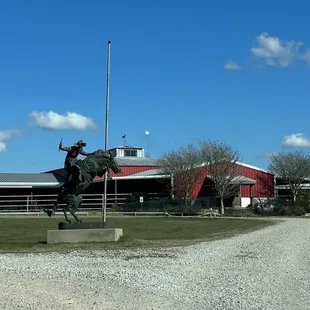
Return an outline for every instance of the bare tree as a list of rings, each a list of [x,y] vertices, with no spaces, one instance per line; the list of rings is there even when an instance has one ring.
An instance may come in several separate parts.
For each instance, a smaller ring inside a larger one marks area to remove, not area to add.
[[[214,182],[214,186],[217,193],[220,199],[220,213],[224,215],[224,197],[235,195],[238,190],[240,186],[240,180],[239,180],[241,169],[240,165],[236,164],[240,159],[239,152],[228,145],[214,141],[209,140],[207,141],[204,140],[199,142],[201,158],[205,165],[208,172],[208,177]]]
[[[203,181],[202,178],[204,171],[201,167],[201,162],[200,153],[196,146],[192,144],[188,144],[185,148],[183,146],[176,150],[170,151],[164,154],[158,161],[159,168],[163,174],[170,175],[173,180],[175,193],[177,198],[181,198],[181,201],[188,205],[191,203],[192,199],[190,195],[196,184]]]
[[[282,178],[288,185],[290,190],[293,197],[294,202],[296,202],[297,196],[302,186],[306,179],[310,177],[310,158],[308,154],[306,154],[300,150],[292,152],[282,152],[275,154],[271,155],[271,161],[268,168],[271,173],[278,177]]]

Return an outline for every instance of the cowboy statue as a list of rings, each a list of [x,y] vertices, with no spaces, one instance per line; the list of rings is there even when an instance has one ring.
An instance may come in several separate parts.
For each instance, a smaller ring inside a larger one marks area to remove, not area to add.
[[[64,165],[65,170],[68,172],[67,176],[69,176],[71,169],[72,166],[77,162],[79,154],[80,155],[87,156],[91,154],[93,153],[84,152],[83,147],[87,146],[86,145],[86,143],[84,141],[80,140],[72,145],[71,147],[64,147],[62,144],[62,140],[61,138],[59,145],[59,150],[66,151],[67,153],[65,160]]]

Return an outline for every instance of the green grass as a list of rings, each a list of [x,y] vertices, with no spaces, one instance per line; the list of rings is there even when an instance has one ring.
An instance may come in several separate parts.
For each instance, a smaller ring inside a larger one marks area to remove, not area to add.
[[[60,218],[7,218],[0,218],[0,252],[32,252],[63,251],[81,249],[116,249],[130,247],[147,247],[170,246],[179,246],[193,244],[203,241],[212,240],[219,238],[225,238],[236,234],[249,232],[267,226],[274,224],[274,221],[267,220],[245,219],[224,219],[173,218],[153,217],[133,217],[111,218],[107,220],[112,223],[114,228],[122,228],[124,235],[118,242],[106,243],[57,244],[51,245],[46,243],[47,230],[52,229],[58,229],[58,223],[64,220]],[[84,222],[100,222],[101,218],[84,218]]]

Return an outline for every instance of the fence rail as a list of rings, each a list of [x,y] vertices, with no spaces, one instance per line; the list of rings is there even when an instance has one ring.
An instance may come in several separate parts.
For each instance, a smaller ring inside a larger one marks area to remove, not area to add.
[[[48,195],[8,195],[4,196],[0,195],[0,212],[37,212],[45,208],[49,207],[53,207],[56,202],[57,198],[57,194],[52,194]],[[82,197],[81,211],[86,210],[102,210],[104,201],[104,194],[84,194],[80,197]],[[108,208],[116,204],[121,206],[126,203],[130,194],[125,193],[123,194],[107,194],[107,199],[106,204]],[[61,206],[65,204],[60,204]]]
[[[117,216],[121,214],[133,212],[133,214],[141,214],[150,212],[154,212],[160,214],[177,212],[178,213],[188,212],[197,213],[201,212],[203,209],[216,208],[216,197],[201,198],[197,198],[189,210],[183,210],[178,200],[172,199],[166,194],[160,193],[128,193],[114,194],[107,194],[106,206],[107,206],[106,212],[112,215]],[[40,216],[43,209],[55,206],[58,194],[31,194],[29,195],[0,195],[0,215],[11,214],[22,214],[29,215],[31,214]],[[104,204],[104,194],[82,194],[82,203],[79,211],[89,212],[94,211],[102,212]],[[144,196],[144,200],[140,200],[140,196]],[[64,205],[65,204],[61,204],[60,208]]]

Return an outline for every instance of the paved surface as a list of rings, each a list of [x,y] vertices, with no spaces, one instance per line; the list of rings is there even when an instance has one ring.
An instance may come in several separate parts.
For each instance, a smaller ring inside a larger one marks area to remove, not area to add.
[[[288,219],[282,223],[258,231],[224,240],[219,240],[188,247],[175,249],[74,252],[67,254],[36,254],[20,255],[6,254],[0,255],[1,262],[0,267],[0,309],[7,309],[128,309],[201,309],[205,310],[226,309],[306,310],[310,308],[310,219]]]

